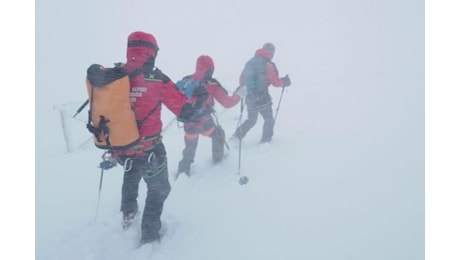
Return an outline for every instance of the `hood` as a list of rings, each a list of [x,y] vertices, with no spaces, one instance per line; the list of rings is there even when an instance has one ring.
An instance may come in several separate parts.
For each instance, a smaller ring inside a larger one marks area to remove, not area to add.
[[[273,54],[267,50],[263,48],[256,50],[255,56],[266,58],[266,59],[271,60],[273,58]]]
[[[192,76],[193,79],[207,79],[211,78],[214,70],[214,65],[213,61],[211,57],[206,55],[203,55],[199,56],[196,62],[196,68],[195,72]]]
[[[148,60],[151,64],[155,59],[159,50],[157,42],[154,36],[151,34],[140,31],[132,32],[128,37],[127,46],[127,60],[126,65],[129,69],[142,67]]]

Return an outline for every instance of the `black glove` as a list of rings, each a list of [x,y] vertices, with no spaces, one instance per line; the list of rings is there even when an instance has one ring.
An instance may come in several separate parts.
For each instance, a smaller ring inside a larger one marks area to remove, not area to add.
[[[289,87],[291,85],[291,81],[288,75],[284,76],[286,77],[280,78],[282,79],[284,83],[284,87]]]
[[[197,111],[190,103],[185,103],[182,108],[177,118],[178,121],[186,123],[187,122],[193,121],[193,117],[194,118]]]

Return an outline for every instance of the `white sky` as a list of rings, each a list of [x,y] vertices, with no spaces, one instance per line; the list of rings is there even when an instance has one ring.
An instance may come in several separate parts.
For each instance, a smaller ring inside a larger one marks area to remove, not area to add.
[[[426,131],[427,136],[426,143],[426,151],[427,159],[426,163],[427,177],[426,181],[427,189],[427,212],[426,219],[428,224],[426,229],[427,235],[427,252],[426,259],[454,259],[455,255],[453,248],[458,242],[454,237],[449,237],[449,233],[453,231],[458,234],[459,227],[458,222],[454,220],[459,218],[458,209],[451,206],[459,203],[453,198],[458,198],[458,164],[454,164],[457,160],[459,151],[454,148],[458,147],[459,141],[458,133],[459,132],[458,121],[454,119],[458,117],[459,108],[456,108],[458,98],[457,96],[446,94],[454,92],[457,95],[458,80],[455,76],[458,70],[458,66],[456,62],[452,62],[452,60],[458,60],[458,50],[455,46],[459,46],[458,38],[455,38],[451,32],[455,31],[454,22],[453,18],[456,17],[455,10],[454,8],[448,9],[440,9],[445,6],[441,4],[434,5],[429,3],[426,9],[427,13],[427,39],[426,46],[428,51],[426,58],[427,69],[426,80],[427,87],[426,91],[427,109],[426,119],[427,124]],[[320,135],[321,133],[325,133],[325,135],[334,133],[333,128],[338,125],[332,123],[328,124],[327,118],[331,118],[338,120],[336,122],[340,123],[340,116],[331,111],[323,110],[328,108],[326,106],[321,107],[321,103],[314,103],[315,99],[318,100],[334,102],[336,101],[340,101],[339,96],[335,96],[339,92],[321,92],[322,87],[330,87],[334,86],[337,87],[337,82],[330,78],[326,80],[325,73],[331,71],[323,71],[323,73],[318,73],[322,71],[317,67],[321,67],[321,60],[317,57],[320,57],[321,53],[312,57],[314,58],[302,60],[302,64],[297,60],[299,51],[300,50],[304,51],[305,49],[302,50],[300,43],[294,44],[292,42],[294,38],[298,40],[297,29],[294,34],[292,23],[288,25],[281,23],[280,27],[285,28],[281,37],[274,39],[275,44],[279,42],[281,47],[279,47],[275,58],[282,73],[290,73],[291,77],[295,83],[302,83],[307,86],[303,93],[308,95],[317,94],[317,97],[307,96],[311,102],[307,105],[309,109],[316,109],[314,113],[307,114],[307,118],[311,119],[316,123],[316,128],[310,127],[306,125],[299,128],[306,131],[310,139],[306,138],[302,142],[312,141],[312,137],[316,135]],[[13,173],[17,173],[18,175],[12,174],[10,182],[9,180],[2,182],[8,186],[1,189],[4,194],[3,199],[11,197],[11,194],[17,194],[18,187],[22,188],[14,201],[8,200],[4,201],[4,205],[7,205],[7,208],[15,209],[13,211],[18,213],[6,215],[7,220],[4,222],[8,222],[8,220],[13,219],[17,225],[8,225],[8,232],[4,233],[4,237],[5,235],[11,243],[2,254],[8,255],[12,254],[22,259],[32,256],[34,250],[23,250],[22,248],[25,242],[33,249],[35,241],[35,237],[31,235],[31,230],[35,229],[34,220],[30,217],[37,213],[37,217],[44,216],[39,214],[41,209],[42,208],[37,208],[35,214],[33,210],[34,205],[30,198],[34,197],[34,181],[38,182],[36,187],[40,188],[39,184],[41,180],[44,183],[51,183],[49,179],[39,179],[41,174],[38,170],[35,175],[38,179],[30,178],[19,179],[25,175],[19,173],[25,170],[21,167],[19,171],[12,169]],[[38,130],[44,127],[39,125],[43,122],[49,123],[53,126],[57,126],[59,122],[55,112],[50,112],[50,108],[53,105],[69,102],[77,102],[84,99],[84,92],[79,86],[78,79],[69,81],[68,84],[53,84],[50,78],[47,78],[46,81],[39,81],[44,78],[37,77],[37,81],[33,82],[27,82],[27,79],[31,80],[31,77],[28,78],[24,75],[32,75],[30,74],[18,69],[12,69],[13,73],[17,71],[17,75],[9,78],[16,79],[21,79],[19,83],[17,80],[7,81],[11,85],[25,85],[29,86],[36,85],[37,96],[36,97],[36,106],[37,120],[35,126]],[[230,58],[224,55],[225,51],[219,48],[212,49],[212,46],[208,46],[202,50],[198,47],[191,47],[196,53],[187,54],[190,63],[186,64],[179,68],[173,69],[175,64],[177,61],[170,62],[168,60],[182,59],[183,56],[174,55],[174,49],[178,49],[177,47],[171,48],[173,50],[168,50],[168,46],[173,45],[175,37],[171,37],[168,41],[168,35],[166,31],[164,32],[160,32],[161,37],[157,36],[160,43],[160,47],[162,48],[161,57],[158,61],[158,65],[166,72],[170,74],[178,74],[173,77],[189,72],[193,69],[193,58],[200,52],[208,50],[213,51],[213,56],[219,61],[217,66],[221,65],[223,71],[220,78],[223,78],[229,87],[228,88],[232,90],[232,81],[235,74],[239,73],[240,68],[243,61],[240,59],[245,59],[249,57],[251,52],[260,45],[260,39],[254,40],[251,44],[243,43],[245,44],[234,43],[238,45],[236,49],[247,48],[245,53],[240,56]],[[89,153],[76,153],[69,155],[64,153],[60,153],[58,149],[63,149],[62,142],[61,143],[50,144],[49,150],[39,149],[40,145],[36,147],[43,155],[36,154],[37,164],[41,164],[45,168],[50,167],[71,165],[75,169],[75,173],[69,171],[71,179],[78,181],[76,186],[77,190],[83,189],[83,190],[88,192],[88,198],[84,198],[78,197],[78,199],[86,200],[89,202],[94,202],[95,194],[95,189],[97,184],[95,180],[99,177],[90,175],[93,171],[95,175],[99,175],[95,172],[98,170],[87,163],[81,163],[80,158],[87,158],[87,160],[91,160],[95,158],[99,151],[94,151],[94,156]],[[79,211],[76,215],[71,212],[66,212],[65,216],[66,218],[62,219],[66,228],[62,228],[61,224],[52,223],[49,228],[62,231],[68,228],[75,233],[76,237],[72,242],[72,240],[66,245],[72,245],[72,243],[79,243],[86,240],[86,236],[99,235],[102,237],[92,237],[92,239],[105,238],[102,233],[93,232],[100,230],[97,228],[100,228],[102,232],[103,227],[97,226],[93,230],[89,224],[90,220],[91,210],[86,211],[88,212],[83,212]],[[281,148],[286,145],[293,145],[297,143],[291,139],[300,133],[297,133],[288,132],[296,128],[284,128],[284,127],[290,123],[286,121],[282,122],[281,113],[277,127],[283,126],[282,129],[276,130],[280,132],[277,134],[278,142],[274,143],[273,147]],[[196,214],[197,212],[191,209],[188,211],[184,207],[180,208],[172,208],[172,204],[171,206],[169,214],[174,221],[170,223],[186,223],[184,230],[178,229],[178,233],[188,231],[192,231],[188,234],[198,231],[193,229],[195,222],[191,221],[187,222],[184,215],[173,213],[180,213],[180,211],[184,211],[185,215]],[[25,44],[34,40],[31,38],[21,38],[17,32],[22,30],[18,25],[14,27],[5,28],[7,35],[11,35],[18,36],[17,40],[13,41],[6,41],[4,40],[2,44],[9,44],[3,48],[7,50],[14,49],[18,49],[16,45]],[[230,179],[230,173],[221,179],[215,179],[216,177],[211,176],[209,181],[208,177],[196,180],[195,183],[188,183],[182,184],[185,186],[188,184],[189,189],[196,189],[196,187],[208,187],[210,188],[215,187],[211,184],[213,180],[220,183]],[[100,217],[105,215],[109,226],[117,221],[115,215],[116,205],[118,201],[118,198],[114,198],[112,202],[107,205],[113,205],[113,207],[106,206],[107,204],[100,208]],[[71,60],[78,64],[81,63],[83,67],[80,73],[84,73],[88,62],[92,62],[96,59],[93,54],[88,55],[75,51],[75,53],[80,53],[78,56],[70,54]],[[299,103],[293,104],[288,102],[295,102],[296,93],[293,87],[290,94],[286,94],[285,99],[286,103],[283,103],[282,112],[287,111],[291,111],[297,109]],[[62,67],[59,63],[56,67],[52,67],[50,63],[45,64],[39,68],[36,68],[39,73],[42,68],[44,71],[42,75],[47,75],[46,72],[54,72],[59,71],[61,75],[66,75],[66,71],[61,68],[67,65],[61,55],[62,62],[63,60]],[[11,54],[7,57],[9,61],[14,61],[18,60],[17,64],[12,63],[10,62],[1,64],[7,69],[24,67],[24,62],[18,59],[14,53]],[[42,53],[41,49],[37,46],[36,53],[32,48],[29,53],[20,51],[24,56],[24,61],[31,61],[30,57],[48,57]],[[257,179],[266,175],[259,174],[251,177],[250,184],[247,186],[248,190],[259,187],[261,191],[265,190],[262,187],[266,188],[266,185],[260,185],[260,184],[264,183],[264,178],[260,179],[259,185],[253,183],[255,178],[257,184]],[[24,162],[27,157],[23,149],[14,148],[19,150],[15,153],[11,153],[19,156],[13,156],[18,161],[13,161],[13,165],[21,165],[28,164]],[[61,176],[51,181],[58,186],[57,189],[67,189],[67,184],[64,184],[64,180],[68,180],[67,176]],[[367,80],[375,80],[376,78],[361,79],[354,78],[355,77],[345,78],[346,84],[342,84],[346,87],[350,87],[352,82],[355,80],[361,84]],[[107,53],[101,54],[106,56],[100,58],[100,60],[109,62],[112,61],[110,51],[117,52],[117,49],[122,48],[121,46],[115,46]],[[344,124],[340,124],[341,127],[339,133],[349,133],[357,126],[350,123],[349,125]],[[174,170],[177,161],[177,157],[173,151],[169,152],[170,164],[170,172]],[[7,131],[4,136],[16,136],[18,131],[17,127],[4,127],[5,131]],[[126,33],[120,33],[120,35],[114,35],[117,33],[113,33],[110,39],[115,39],[114,41],[120,42],[120,44],[124,43]],[[79,22],[82,20],[79,20],[71,24],[76,27],[74,29],[70,35],[76,35],[75,38],[80,39],[77,35],[82,34],[79,28]],[[224,173],[233,171],[231,165],[235,165],[233,160],[231,156],[228,161],[229,166],[223,170]],[[110,186],[110,180],[108,176],[104,188],[111,189],[108,187],[112,187],[113,191],[117,189],[115,180],[113,179],[114,185]],[[179,247],[177,237],[172,236],[170,241],[172,241],[170,245],[175,248]],[[23,186],[22,181],[25,179],[28,181],[28,186],[24,189],[28,190],[25,196],[22,196],[22,192]],[[57,204],[55,205],[50,201],[50,206],[61,206],[64,205],[65,196],[58,198],[63,200],[55,202]],[[34,109],[34,106],[29,108],[16,108],[20,111],[24,109],[23,114],[26,114]],[[353,113],[361,111],[358,107],[351,107],[350,109],[342,113],[348,112]],[[262,151],[267,153],[267,156],[274,155],[272,147]],[[321,38],[313,38],[315,39],[308,38],[307,40],[301,41],[302,43],[314,41],[321,41]],[[328,61],[332,61],[333,55],[330,57],[325,54],[326,60],[323,59],[324,64],[329,64]],[[39,195],[36,196],[36,205],[42,205],[39,203],[44,203]],[[223,206],[215,201],[214,203],[202,204],[206,206]],[[45,238],[50,234],[37,233],[38,239]],[[16,8],[22,14],[28,14],[24,10],[23,5]],[[229,23],[221,24],[213,23],[215,27],[220,29]],[[50,136],[62,134],[58,131],[54,130],[50,130]],[[167,149],[175,149],[170,147],[180,150],[181,146],[179,144],[176,146],[170,145]],[[308,68],[305,76],[301,76],[303,71],[295,68],[304,68]],[[142,254],[150,255],[150,252],[140,252],[137,259],[142,259]],[[32,9],[27,17],[33,23],[31,17],[35,17]],[[289,165],[294,168],[293,173],[298,173],[294,170],[301,166],[295,164],[291,164]],[[304,175],[293,174],[292,179],[297,180],[294,178],[302,178]],[[46,252],[46,248],[37,248],[37,253]],[[59,20],[59,24],[65,28],[66,20]],[[3,113],[7,111],[11,111],[11,105],[2,109]],[[321,27],[318,27],[315,35],[319,36],[322,31]],[[383,99],[382,104],[387,106],[390,99]],[[175,259],[173,255],[162,255],[167,259]],[[196,196],[191,198],[200,198],[205,199],[205,197],[201,197],[200,193],[195,193]],[[81,209],[93,209],[93,205],[87,205]],[[47,135],[40,135],[44,133],[38,131],[36,136],[40,138]],[[387,92],[378,92],[375,97],[381,100],[379,94],[384,94]],[[3,24],[13,24],[9,21],[6,21],[3,15]],[[38,27],[48,32],[50,31],[40,27],[40,24],[37,24],[36,31],[38,33]],[[61,245],[59,244],[54,244],[50,242],[50,244],[46,244],[46,238],[42,241],[46,245]],[[9,6],[8,9],[2,7],[2,10],[8,10],[8,13],[13,13],[9,11],[13,7]],[[15,147],[15,142],[8,143],[8,147]],[[49,222],[38,222],[41,218],[37,218],[36,224],[44,223],[49,224]],[[442,21],[442,24],[433,23],[435,19]],[[360,105],[362,105],[367,107],[372,105],[372,103],[365,103]],[[17,116],[15,115],[13,120],[7,120],[15,123],[17,120]],[[30,36],[33,35],[33,27],[29,28]],[[206,142],[202,140],[199,145],[204,147]],[[80,228],[82,227],[87,229],[80,230],[72,229],[72,227]],[[65,19],[67,13],[63,12],[59,12]],[[307,46],[306,50],[313,54],[313,51],[308,48],[312,46]],[[395,111],[388,111],[389,115],[395,115]],[[42,59],[36,59],[37,64],[41,64]],[[396,100],[396,105],[397,104],[402,104],[402,100]],[[220,13],[215,18],[221,16],[230,17]],[[339,82],[343,82],[344,78],[339,76]],[[239,186],[235,185],[236,186],[228,189],[239,189]],[[110,191],[104,190],[103,195],[110,193]],[[431,50],[435,53],[441,52],[441,55],[434,55]],[[111,17],[104,20],[105,21],[116,19]],[[172,26],[175,30],[179,30],[183,27],[178,26],[176,29]],[[61,254],[60,248],[56,247],[57,252]],[[63,77],[59,80],[65,79],[67,83],[68,77]],[[424,94],[419,92],[414,92],[414,94],[419,95]],[[113,178],[118,173],[110,173]],[[107,237],[112,237],[114,233],[109,233]],[[56,50],[60,50],[59,46],[54,46]],[[124,55],[120,55],[117,59],[122,59]],[[317,69],[315,74],[311,73],[315,68]],[[59,185],[59,180],[63,181],[62,186]],[[171,203],[174,201],[174,197],[170,197]],[[300,255],[305,252],[300,251],[296,251]],[[299,75],[294,80],[293,74]],[[294,237],[291,232],[287,237]],[[60,244],[63,245],[62,250],[66,249],[65,244]],[[291,20],[295,26],[296,19]],[[51,55],[49,58],[53,60],[55,56]],[[17,183],[18,186],[10,185],[12,183]],[[235,207],[240,204],[229,204]],[[293,8],[289,10],[299,10],[299,8]],[[56,52],[60,54],[66,54],[64,51],[61,53],[58,51]],[[414,61],[413,57],[408,59],[412,62]],[[269,179],[265,179],[265,183],[268,184]],[[76,199],[76,197],[69,196],[70,199]],[[37,8],[38,17],[41,14]],[[130,30],[130,28],[125,28],[125,32]],[[226,49],[233,47],[233,45],[229,45]],[[337,67],[336,73],[340,71],[339,67]],[[33,104],[34,100],[33,99],[28,103]],[[19,131],[23,131],[27,128],[21,128]],[[241,197],[244,195],[237,192],[233,194],[240,194]],[[78,218],[82,215],[88,218]],[[22,222],[25,221],[30,224],[26,225]],[[383,116],[388,114],[381,111]],[[289,201],[295,205],[296,201]],[[215,211],[208,211],[208,213],[215,213]],[[42,86],[38,83],[47,83]],[[328,38],[327,34],[321,36]],[[74,42],[70,41],[70,47]],[[251,132],[257,132],[256,128]],[[47,7],[46,3],[41,6]],[[372,52],[372,47],[368,50]],[[294,54],[289,54],[291,50]],[[388,64],[394,65],[390,61]],[[230,125],[235,123],[230,121]],[[228,134],[232,130],[227,130]],[[41,168],[36,166],[36,170]],[[54,173],[52,172],[48,175],[50,176]],[[217,221],[212,223],[217,225]],[[383,84],[386,82],[378,81]],[[403,116],[400,118],[408,119]],[[83,186],[86,182],[87,187]],[[194,200],[189,203],[197,202]],[[206,242],[213,241],[211,240],[206,240]],[[62,39],[67,39],[66,37],[62,37]],[[314,105],[319,105],[319,107],[315,107]],[[326,114],[321,114],[320,112],[324,112]],[[360,114],[360,116],[366,116],[366,115]],[[258,147],[253,149],[257,151]],[[248,150],[248,156],[251,154]],[[257,152],[252,154],[256,156]],[[290,204],[287,204],[288,210]],[[24,234],[30,234],[25,237]],[[219,254],[219,251],[213,253]],[[53,16],[52,14],[48,14],[46,15]],[[294,119],[299,117],[293,116]],[[49,8],[46,10],[54,10]],[[299,21],[303,21],[299,17]],[[180,35],[179,31],[176,35]],[[408,56],[400,56],[403,58]],[[283,120],[287,120],[285,116]],[[290,152],[297,150],[289,150]],[[33,172],[31,168],[29,172]],[[437,169],[434,173],[433,169]],[[82,180],[78,180],[81,176]],[[201,179],[203,183],[199,183]],[[227,181],[224,185],[228,185]],[[178,186],[177,190],[181,190]],[[24,201],[20,200],[24,197]],[[186,235],[180,237],[188,237]],[[166,246],[164,250],[168,250]],[[81,41],[80,43],[86,46]],[[86,51],[86,48],[81,48]],[[454,56],[454,59],[449,58]],[[300,66],[305,64],[305,67]],[[297,93],[302,94],[302,91]],[[408,129],[415,130],[409,127]],[[26,137],[26,134],[21,135]],[[37,139],[37,142],[42,141]],[[79,157],[80,154],[84,157]],[[18,209],[18,204],[21,207]],[[57,209],[52,209],[52,212]],[[79,15],[80,19],[83,17]],[[196,46],[201,46],[204,44],[198,45]],[[30,121],[35,120],[31,118]],[[319,145],[315,148],[321,147]],[[334,173],[331,171],[327,173]],[[185,190],[187,188],[181,187]],[[260,191],[258,189],[253,191]],[[30,209],[28,211],[24,208]],[[442,237],[446,239],[439,239]],[[90,54],[91,51],[87,50]],[[78,14],[80,13],[76,12],[74,13]],[[74,17],[71,14],[70,17]],[[293,46],[291,48],[291,42]],[[76,64],[75,67],[79,67]],[[386,72],[392,72],[390,70]],[[358,88],[354,90],[360,90]],[[409,114],[405,115],[405,116],[409,116]],[[346,123],[344,120],[342,123]],[[360,123],[355,121],[354,123]],[[30,129],[30,125],[27,125]],[[29,141],[33,143],[33,140]],[[90,173],[87,176],[86,173]],[[312,176],[316,177],[318,176],[314,175]],[[89,180],[88,178],[94,178]],[[202,200],[201,203],[205,203]],[[25,202],[25,206],[22,206]],[[73,253],[71,251],[67,253]],[[25,32],[23,37],[26,35]],[[282,146],[278,147],[276,145]],[[184,206],[183,204],[179,206]],[[60,8],[55,6],[53,7]],[[8,114],[4,116],[10,115]],[[193,220],[199,219],[197,218]],[[183,246],[185,245],[179,244]]]

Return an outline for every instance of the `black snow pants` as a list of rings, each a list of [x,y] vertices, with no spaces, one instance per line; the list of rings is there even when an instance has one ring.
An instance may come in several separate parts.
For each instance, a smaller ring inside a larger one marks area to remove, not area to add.
[[[260,97],[257,97],[253,95],[248,95],[246,98],[247,115],[247,119],[235,130],[234,136],[240,139],[244,138],[250,129],[254,127],[256,123],[258,118],[258,114],[260,113],[264,120],[263,128],[262,133],[261,143],[270,142],[274,133],[274,119],[272,105],[271,97],[267,94]]]
[[[219,163],[222,159],[224,154],[225,134],[224,130],[218,125],[217,126],[211,116],[206,116],[196,122],[188,123],[184,126],[185,135],[184,138],[185,147],[182,152],[183,156],[182,160],[179,162],[179,166],[178,173],[183,173],[190,174],[190,167],[194,160],[198,144],[199,135],[207,136],[211,138],[212,146],[212,159],[214,163]]]
[[[124,166],[124,174],[122,187],[121,210],[125,215],[133,212],[137,212],[138,208],[137,200],[140,180],[143,179],[147,186],[147,194],[142,219],[142,223],[141,227],[142,233],[142,240],[149,241],[159,239],[159,231],[161,227],[161,222],[160,218],[163,210],[164,203],[170,192],[171,188],[168,177],[167,158],[164,143],[160,142],[155,145],[152,152],[143,156],[137,156],[129,157],[121,155],[118,162]]]

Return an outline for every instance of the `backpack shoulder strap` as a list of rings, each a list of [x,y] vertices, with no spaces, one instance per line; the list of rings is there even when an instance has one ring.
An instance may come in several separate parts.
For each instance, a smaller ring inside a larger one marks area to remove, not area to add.
[[[137,123],[138,129],[140,129],[144,123],[155,111],[160,105],[161,103],[161,101],[158,101],[157,103],[148,113],[142,120],[138,120]]]
[[[156,104],[147,114],[142,120],[137,120],[137,125],[138,129],[140,129],[144,123],[155,111],[161,104],[161,100],[159,100]],[[133,78],[139,75],[144,72],[142,68],[136,68],[138,69],[134,69],[129,75],[130,78]],[[161,72],[161,71],[157,70],[163,75]],[[166,80],[162,80],[163,82]],[[168,79],[170,78],[165,77]],[[154,72],[155,74],[155,71]]]

